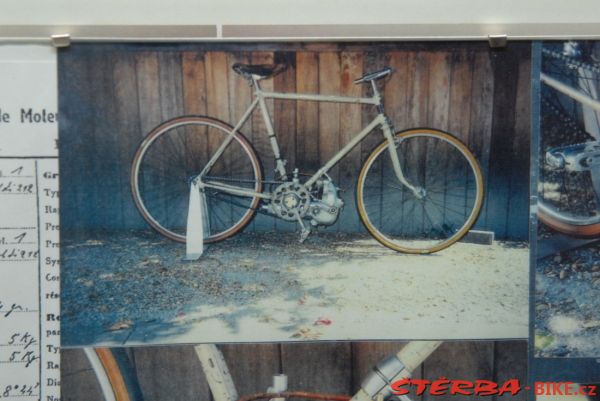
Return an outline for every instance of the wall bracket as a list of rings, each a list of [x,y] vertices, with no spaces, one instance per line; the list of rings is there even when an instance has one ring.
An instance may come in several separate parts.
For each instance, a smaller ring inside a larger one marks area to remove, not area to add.
[[[506,34],[501,34],[499,35],[488,35],[488,41],[491,48],[505,48],[507,45],[508,39],[508,35]]]
[[[59,48],[65,47],[69,47],[71,43],[71,38],[70,34],[66,33],[68,34],[59,34],[51,35],[51,41],[54,47]]]

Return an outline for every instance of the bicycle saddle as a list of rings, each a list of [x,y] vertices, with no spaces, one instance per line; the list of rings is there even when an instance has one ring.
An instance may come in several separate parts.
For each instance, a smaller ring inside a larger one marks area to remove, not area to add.
[[[386,67],[382,69],[382,70],[365,74],[362,77],[355,80],[354,81],[355,84],[364,83],[379,79],[388,75],[391,74],[392,70],[390,67]]]
[[[247,79],[253,78],[257,80],[268,78],[272,77],[282,72],[287,68],[287,64],[267,64],[255,65],[235,63],[232,67],[233,70]]]

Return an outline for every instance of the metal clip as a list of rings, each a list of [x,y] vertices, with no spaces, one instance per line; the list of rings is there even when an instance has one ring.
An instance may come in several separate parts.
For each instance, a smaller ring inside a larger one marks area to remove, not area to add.
[[[377,364],[367,376],[361,384],[361,388],[373,399],[381,393],[385,398],[392,394],[390,386],[394,381],[401,376],[404,377],[410,377],[410,373],[406,370],[404,365],[396,355],[394,355],[386,358]]]
[[[70,34],[66,33],[68,34],[59,34],[51,35],[51,41],[54,47],[58,48],[65,47],[69,47],[71,43],[71,38]]]
[[[488,35],[488,39],[489,45],[492,48],[504,48],[507,46],[508,36],[507,34],[501,34],[499,35]]]

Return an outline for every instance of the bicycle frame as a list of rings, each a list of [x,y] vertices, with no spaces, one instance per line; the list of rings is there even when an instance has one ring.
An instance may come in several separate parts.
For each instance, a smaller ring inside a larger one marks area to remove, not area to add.
[[[394,170],[399,181],[410,189],[418,197],[422,196],[419,190],[413,186],[405,179],[397,153],[394,151],[395,145],[392,126],[384,111],[381,97],[374,81],[370,81],[374,92],[372,97],[358,97],[312,94],[268,92],[262,91],[257,80],[253,79],[252,84],[255,89],[254,93],[255,98],[228,136],[220,146],[196,179],[200,188],[212,188],[221,190],[235,195],[270,199],[271,195],[225,184],[203,182],[202,178],[207,174],[234,138],[235,133],[242,127],[257,107],[260,108],[272,149],[276,162],[275,171],[279,173],[282,180],[287,180],[287,173],[284,162],[281,158],[280,150],[266,103],[266,99],[313,101],[320,102],[347,103],[372,105],[378,107],[378,115],[316,172],[306,181],[305,186],[310,187],[345,156],[372,131],[381,126],[384,136],[390,144],[389,148]]]
[[[361,389],[352,397],[351,401],[372,401],[377,395],[386,393],[388,385],[395,380],[408,376],[432,354],[442,343],[441,341],[411,341],[394,354],[383,360],[367,375],[361,384]],[[238,394],[222,354],[214,344],[204,344],[195,346],[196,353],[201,362],[202,369],[207,380],[215,401],[238,401]],[[398,396],[402,400],[411,400],[405,396]]]
[[[578,90],[573,88],[568,85],[561,82],[547,75],[548,74],[541,73],[540,76],[541,82],[542,82],[564,94],[577,101],[584,105],[588,106],[595,110],[596,112],[600,113],[600,101],[597,100]]]

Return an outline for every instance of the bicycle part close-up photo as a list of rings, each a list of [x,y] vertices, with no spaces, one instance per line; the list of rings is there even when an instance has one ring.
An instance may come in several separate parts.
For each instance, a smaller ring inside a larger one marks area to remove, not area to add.
[[[63,342],[67,345],[132,345],[180,342],[424,338],[444,333],[445,338],[513,338],[526,336],[528,233],[526,214],[529,160],[530,47],[519,44],[497,51],[478,43],[321,43],[317,44],[125,45],[81,45],[62,51],[59,58],[60,99],[62,306]],[[400,282],[403,306],[387,301],[398,292]]]
[[[600,230],[600,152],[600,102],[598,95],[600,88],[600,48],[597,42],[547,42],[542,46],[541,102],[538,195],[538,216],[540,224],[537,231],[536,300],[535,328],[536,336],[536,356],[559,357],[600,357],[600,320],[598,296],[600,292],[600,265],[598,261]]]
[[[509,379],[523,387],[527,384],[527,342],[522,341],[462,341],[442,343],[438,341],[323,343],[293,344],[269,343],[264,344],[200,345],[183,345],[163,347],[76,349],[63,351],[62,360],[62,384],[66,401],[84,398],[90,401],[212,400],[216,401],[289,400],[371,401],[376,400],[423,400],[431,397],[432,381],[446,380],[446,394],[453,399],[461,400],[486,398],[475,393],[475,381],[496,382],[500,389]],[[463,395],[450,394],[450,381],[460,380],[463,387]],[[527,392],[522,389],[509,397],[517,401],[527,400]],[[417,389],[416,381],[429,381],[428,389]],[[409,378],[416,383],[394,386],[395,382]]]

